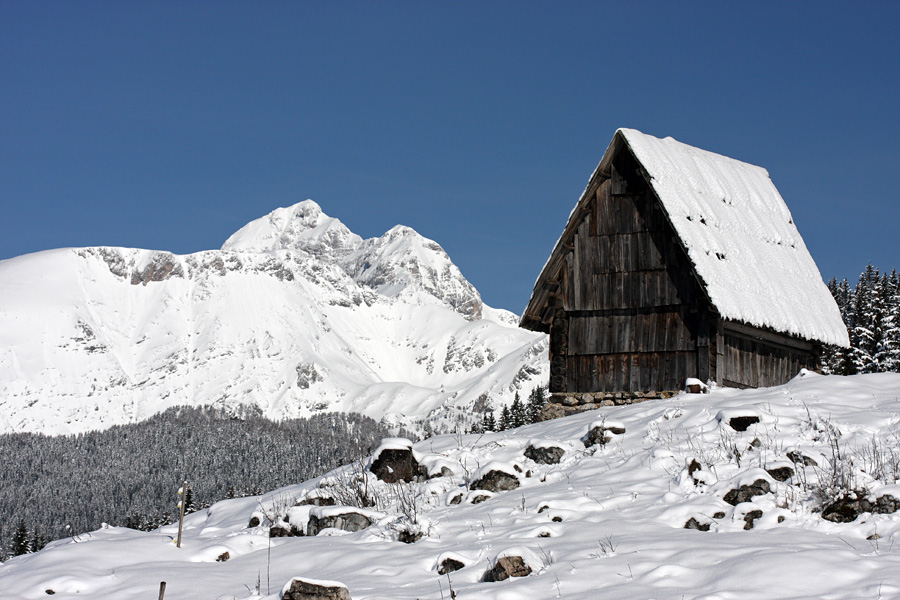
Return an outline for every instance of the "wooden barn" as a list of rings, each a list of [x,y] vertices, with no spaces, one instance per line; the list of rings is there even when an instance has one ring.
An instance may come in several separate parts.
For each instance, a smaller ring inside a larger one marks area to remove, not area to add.
[[[669,395],[684,389],[688,377],[731,387],[773,386],[788,381],[802,368],[815,369],[821,344],[848,345],[847,333],[837,307],[803,241],[784,202],[765,169],[680,143],[672,138],[659,139],[634,130],[619,129],[580,198],[541,273],[520,323],[523,328],[550,333],[551,400],[568,411]]]

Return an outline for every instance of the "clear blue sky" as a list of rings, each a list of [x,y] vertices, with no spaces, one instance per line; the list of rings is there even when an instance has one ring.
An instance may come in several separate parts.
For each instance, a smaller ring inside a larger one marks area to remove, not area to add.
[[[0,0],[0,259],[54,247],[110,245],[163,249],[181,253],[217,248],[234,230],[276,208],[311,197],[362,237],[377,236],[400,222],[439,242],[491,305],[522,311],[541,268],[587,180],[617,127],[633,127],[766,167],[784,197],[824,277],[856,278],[869,260],[882,269],[900,266],[900,2],[666,2],[33,2]]]

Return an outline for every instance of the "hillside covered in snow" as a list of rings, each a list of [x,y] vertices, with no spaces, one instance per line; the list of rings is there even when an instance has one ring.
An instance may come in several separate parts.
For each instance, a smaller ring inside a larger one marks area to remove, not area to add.
[[[517,328],[514,314],[488,307],[439,245],[400,225],[380,237],[364,240],[308,200],[252,221],[229,238],[221,249],[181,256],[161,251],[103,247],[52,250],[0,261],[0,432],[74,433],[142,420],[173,406],[259,407],[268,418],[302,417],[329,411],[355,412],[416,428],[426,420],[437,429],[467,428],[477,417],[471,409],[490,398],[496,406],[511,401],[514,391],[542,384],[547,377],[546,339]]]
[[[755,598],[820,599],[895,598],[900,596],[900,468],[900,375],[891,373],[838,377],[803,373],[783,386],[754,390],[722,389],[600,410],[507,431],[480,435],[442,435],[415,444],[407,463],[402,462],[408,441],[387,440],[372,458],[261,496],[223,501],[186,518],[182,548],[176,548],[177,525],[146,532],[110,527],[53,542],[39,553],[12,558],[0,567],[0,590],[10,598],[155,598],[162,580],[167,584],[165,599],[279,599],[295,578],[344,586],[352,600],[469,598],[514,599]],[[403,474],[403,465],[411,466],[411,482],[388,483],[389,474]]]

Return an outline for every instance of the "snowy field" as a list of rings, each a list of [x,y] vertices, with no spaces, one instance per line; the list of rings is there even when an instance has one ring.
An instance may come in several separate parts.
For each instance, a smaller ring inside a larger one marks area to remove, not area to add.
[[[756,390],[718,390],[602,410],[513,430],[483,435],[437,436],[414,445],[420,463],[441,476],[414,484],[367,482],[379,502],[363,512],[375,524],[356,533],[327,528],[316,536],[269,538],[271,524],[305,531],[310,520],[343,511],[332,507],[294,506],[300,500],[348,492],[359,465],[258,497],[223,501],[186,518],[183,547],[175,548],[176,525],[145,533],[122,528],[107,528],[51,543],[39,553],[13,558],[0,567],[0,598],[63,598],[156,599],[161,581],[167,581],[166,599],[276,599],[293,576],[342,582],[353,599],[451,599],[491,599],[810,598],[823,599],[900,598],[900,513],[880,514],[865,512],[845,524],[824,519],[822,509],[845,488],[880,506],[900,496],[900,374],[875,374],[843,378],[805,374],[780,387]],[[497,582],[484,582],[484,574],[500,556],[521,555],[532,574]],[[493,469],[510,473],[521,483],[517,489],[492,493],[470,489],[481,475]],[[564,449],[559,464],[539,464],[523,455],[528,446]],[[607,433],[602,444],[585,447],[584,438],[597,425],[625,433]],[[465,566],[446,575],[438,575],[438,568],[449,557]],[[735,499],[729,493],[751,483],[760,495]],[[411,545],[398,541],[402,531],[426,535]],[[403,447],[402,440],[392,440],[390,448]],[[684,528],[690,522],[704,530]]]

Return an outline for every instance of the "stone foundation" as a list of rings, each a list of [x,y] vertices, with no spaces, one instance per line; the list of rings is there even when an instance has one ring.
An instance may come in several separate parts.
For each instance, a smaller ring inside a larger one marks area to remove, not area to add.
[[[680,391],[643,391],[641,392],[607,392],[585,393],[552,393],[547,403],[541,411],[541,420],[549,420],[604,407],[630,404],[655,399],[665,399],[676,395]]]

